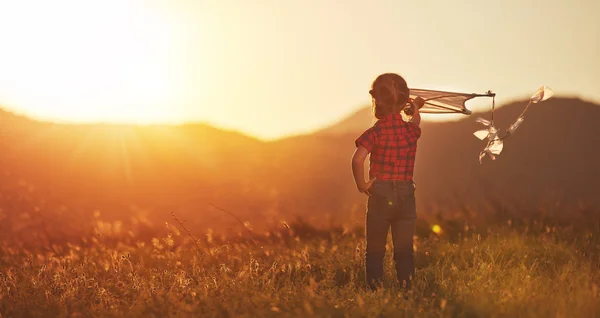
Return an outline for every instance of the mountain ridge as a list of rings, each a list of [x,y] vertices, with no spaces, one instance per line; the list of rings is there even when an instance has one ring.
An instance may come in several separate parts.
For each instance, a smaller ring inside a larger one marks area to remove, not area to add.
[[[349,132],[355,133],[375,123],[376,119],[372,113],[371,106],[364,106],[350,113],[339,121],[331,125],[325,126],[313,133],[320,135],[342,135]],[[501,105],[496,105],[495,112],[504,112],[504,108],[522,107],[523,109],[529,101],[526,99],[517,99]],[[474,111],[469,115],[464,115],[454,120],[448,122],[460,121],[480,117],[488,118],[491,114],[491,105],[489,110]],[[585,103],[593,105],[600,105],[579,97],[559,96],[552,97],[552,99],[567,103],[575,102],[576,103]],[[433,123],[443,123],[448,121],[433,121],[423,117],[422,123],[426,125]],[[424,116],[447,116],[446,114],[438,115],[433,115],[427,114]],[[538,106],[543,107],[544,102],[540,102]],[[529,107],[537,107],[538,105],[534,104]]]
[[[265,140],[239,130],[235,129],[219,127],[209,122],[201,121],[197,121],[175,124],[163,124],[159,123],[145,124],[109,123],[83,123],[57,122],[34,119],[26,115],[7,110],[0,105],[0,118],[7,117],[10,119],[33,123],[48,125],[54,125],[74,127],[124,127],[147,128],[171,128],[194,129],[203,128],[212,129],[232,134],[242,135],[246,137],[263,143],[276,142],[288,139],[299,137],[315,135],[342,135],[349,132],[355,132],[365,127],[374,124],[376,120],[372,114],[371,105],[366,105],[349,112],[339,120],[310,132],[291,134],[277,138]],[[593,102],[577,96],[554,96],[552,99],[568,102],[579,102],[600,105]],[[514,107],[514,105],[521,105],[524,107],[528,101],[527,99],[515,99],[513,101],[496,106],[496,112],[506,107]],[[472,117],[484,117],[489,115],[491,111],[491,106],[489,110],[479,111],[475,111],[471,114],[451,121],[456,121],[465,120]],[[421,121],[424,123],[434,122],[425,118]],[[434,121],[437,122],[446,122],[444,121]],[[438,115],[429,115],[432,116],[440,116]]]
[[[199,229],[219,223],[236,226],[229,217],[210,208],[209,202],[235,212],[241,219],[260,224],[269,219],[287,219],[300,215],[320,221],[326,214],[345,221],[362,222],[365,197],[356,190],[352,177],[350,159],[355,148],[353,142],[360,132],[371,125],[369,108],[361,110],[368,117],[363,120],[360,110],[348,116],[362,123],[341,134],[310,133],[265,143],[244,134],[225,133],[211,126],[165,126],[151,127],[67,125],[40,123],[12,118],[1,132],[0,172],[5,183],[30,185],[26,187],[14,186],[10,196],[29,196],[29,188],[42,197],[32,201],[32,208],[45,202],[57,202],[82,215],[98,210],[116,218],[131,214],[131,206],[136,206],[164,222],[166,211],[174,211],[183,217],[192,218]],[[507,140],[502,154],[494,162],[486,158],[481,165],[477,156],[486,143],[473,136],[473,132],[484,127],[472,118],[445,122],[423,121],[415,172],[420,216],[430,215],[441,209],[461,211],[465,206],[484,212],[487,199],[494,198],[506,206],[536,207],[542,202],[599,204],[596,190],[600,189],[600,167],[595,162],[599,151],[592,146],[600,142],[600,106],[582,100],[558,97],[531,106],[521,127]],[[497,107],[496,125],[504,130],[524,108],[523,101]],[[0,202],[0,209],[11,211],[17,208]],[[489,112],[471,114],[488,118]]]

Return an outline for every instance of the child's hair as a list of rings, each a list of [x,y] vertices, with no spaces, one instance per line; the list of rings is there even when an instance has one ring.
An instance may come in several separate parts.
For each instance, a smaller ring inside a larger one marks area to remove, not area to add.
[[[372,97],[372,105],[374,109],[374,114],[377,119],[380,119],[387,115],[401,112],[406,106],[409,96],[409,89],[405,80],[402,76],[394,73],[385,73],[378,76],[373,82],[369,92]]]

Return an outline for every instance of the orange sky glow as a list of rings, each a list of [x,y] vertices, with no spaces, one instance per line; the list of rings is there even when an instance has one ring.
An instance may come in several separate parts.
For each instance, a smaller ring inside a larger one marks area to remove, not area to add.
[[[490,89],[497,94],[497,104],[528,97],[542,85],[548,85],[560,96],[575,96],[600,103],[600,40],[599,1],[502,1],[487,5],[480,1],[422,1],[418,2],[388,1],[299,1],[125,0],[81,1],[71,0],[43,1],[24,0],[0,2],[0,106],[38,119],[66,122],[168,123],[207,122],[219,127],[237,130],[262,139],[270,139],[314,130],[339,120],[369,102],[368,86],[378,73],[396,72],[405,76],[411,87],[482,93]],[[490,107],[490,100],[472,105],[471,110],[484,110]],[[434,115],[435,119],[455,118],[447,115]]]

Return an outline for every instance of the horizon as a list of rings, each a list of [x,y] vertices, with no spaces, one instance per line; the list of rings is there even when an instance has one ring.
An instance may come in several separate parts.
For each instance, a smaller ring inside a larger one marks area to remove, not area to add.
[[[58,121],[36,118],[26,114],[16,112],[0,105],[0,112],[5,112],[12,116],[15,116],[38,123],[52,124],[70,126],[107,126],[130,127],[173,127],[192,126],[196,125],[207,126],[226,132],[231,132],[255,139],[262,142],[274,142],[294,137],[314,134],[337,125],[341,124],[346,120],[351,119],[370,108],[370,105],[365,105],[350,111],[339,118],[314,129],[307,131],[302,131],[295,133],[268,138],[253,135],[238,129],[220,126],[206,121],[194,121],[167,123],[137,123],[101,121],[82,122],[80,121]],[[448,114],[444,116],[449,120],[436,120],[437,114],[422,114],[422,118],[423,122],[451,122],[467,120],[472,117],[480,115],[491,114],[491,108],[485,109],[474,110],[471,115],[459,114]],[[595,105],[600,107],[600,103],[577,96],[566,96],[556,95],[551,98],[554,100],[572,100]],[[496,104],[496,111],[505,107],[520,104],[526,105],[528,99],[514,99],[502,104]]]
[[[307,6],[304,2],[274,3],[267,1],[252,4],[241,1],[235,3],[199,2],[188,0],[143,2],[135,0],[92,3],[64,0],[51,4],[33,1],[0,3],[0,41],[5,47],[0,53],[0,103],[6,110],[44,121],[78,123],[169,124],[206,123],[222,129],[236,131],[261,140],[273,140],[315,131],[332,124],[369,105],[368,88],[373,79],[382,72],[397,72],[407,79],[409,87],[479,93],[491,90],[496,93],[496,105],[502,105],[529,97],[539,86],[548,85],[556,94],[600,103],[600,92],[594,89],[600,81],[599,43],[592,38],[600,26],[593,13],[600,11],[600,3],[592,1],[574,3],[532,1],[527,3],[505,2],[495,5],[494,12],[476,2],[416,4],[399,4],[388,0],[367,5],[356,1],[343,3],[314,2]],[[484,98],[468,104],[473,113],[489,111],[492,102]],[[462,115],[431,115],[428,120],[455,120]],[[434,23],[421,23],[421,16],[446,26],[439,30]],[[421,49],[407,50],[405,42]],[[378,49],[385,44],[390,46],[386,51]]]

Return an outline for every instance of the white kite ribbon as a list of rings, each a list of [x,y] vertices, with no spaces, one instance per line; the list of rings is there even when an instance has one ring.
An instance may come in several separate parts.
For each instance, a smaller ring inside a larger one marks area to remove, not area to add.
[[[533,103],[544,101],[548,99],[554,95],[554,92],[550,88],[546,86],[542,86],[542,87],[538,89],[534,95],[529,100]]]
[[[522,112],[517,118],[509,127],[506,134],[502,137],[498,138],[498,130],[495,128],[493,120],[493,108],[492,111],[492,120],[487,120],[479,117],[475,120],[488,128],[474,132],[474,135],[481,140],[488,139],[488,142],[485,148],[480,152],[479,159],[480,164],[482,163],[482,159],[487,155],[493,160],[495,160],[497,155],[501,153],[503,149],[503,140],[515,132],[516,129],[521,125],[524,120],[524,115],[528,108],[532,103],[536,103],[547,100],[553,96],[554,92],[548,86],[541,86],[531,97],[528,104]]]

